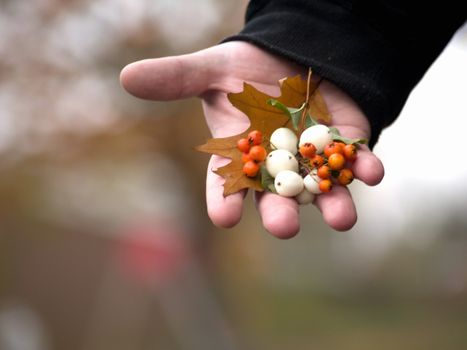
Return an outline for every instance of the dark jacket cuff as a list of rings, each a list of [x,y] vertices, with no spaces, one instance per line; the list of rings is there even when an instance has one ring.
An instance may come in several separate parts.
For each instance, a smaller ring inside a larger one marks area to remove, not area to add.
[[[247,12],[245,28],[237,35],[231,36],[223,41],[241,40],[249,42],[306,67],[311,67],[314,72],[335,84],[348,93],[356,102],[368,118],[371,128],[370,148],[374,146],[382,129],[396,119],[412,89],[416,85],[430,65],[439,54],[457,29],[465,21],[465,15],[461,15],[451,8],[449,12],[449,25],[444,20],[441,27],[434,24],[444,10],[424,8],[423,14],[407,6],[403,8],[394,6],[395,1],[379,1],[372,5],[357,1],[265,0],[250,1]]]

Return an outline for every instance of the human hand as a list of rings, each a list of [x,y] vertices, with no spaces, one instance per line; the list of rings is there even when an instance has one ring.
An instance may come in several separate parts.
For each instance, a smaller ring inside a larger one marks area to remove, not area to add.
[[[249,82],[262,92],[274,96],[279,95],[278,80],[287,76],[306,75],[307,69],[264,51],[255,46],[245,42],[233,41],[187,55],[143,60],[128,65],[121,72],[121,83],[126,90],[137,97],[154,100],[175,100],[195,96],[201,97],[206,120],[213,137],[225,137],[241,133],[249,127],[249,120],[243,113],[232,106],[226,96],[228,92],[240,92],[244,81]],[[206,182],[206,197],[208,214],[214,224],[221,227],[232,227],[241,220],[245,191],[223,197],[223,179],[211,171],[229,163],[228,159],[213,155],[209,163]],[[323,81],[319,87],[332,116],[332,125],[338,128],[342,135],[354,138],[370,138],[370,128],[368,120],[353,100],[341,90],[327,81]],[[299,215],[299,206],[294,199],[282,197],[269,192],[255,193],[256,205],[265,228],[277,238],[292,238],[300,230]],[[320,210],[326,223],[335,230],[344,231],[349,229],[355,224],[357,217],[355,206],[350,193],[346,187],[335,185],[331,192],[317,196],[314,203]],[[366,146],[362,145],[352,169],[356,178],[369,185],[377,185],[384,177],[384,169],[380,160]]]

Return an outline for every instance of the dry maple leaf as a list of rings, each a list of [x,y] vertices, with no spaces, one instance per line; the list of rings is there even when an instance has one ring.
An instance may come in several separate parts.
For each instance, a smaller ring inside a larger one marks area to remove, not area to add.
[[[228,98],[232,105],[247,115],[250,121],[250,127],[241,134],[224,138],[211,138],[205,144],[198,146],[196,150],[206,153],[214,154],[231,159],[230,163],[213,171],[225,179],[223,196],[227,196],[243,189],[251,188],[257,191],[264,191],[261,182],[260,176],[253,178],[247,177],[243,172],[242,154],[237,147],[237,141],[241,138],[246,137],[251,130],[260,130],[263,135],[263,146],[270,152],[269,138],[276,129],[282,127],[291,127],[291,119],[277,108],[270,105],[268,101],[273,98],[289,107],[299,108],[308,100],[310,114],[316,119],[328,124],[331,118],[324,101],[318,89],[319,81],[310,80],[311,72],[308,81],[302,79],[299,75],[279,81],[281,94],[279,97],[273,97],[261,92],[248,83],[244,83],[243,91],[239,93],[229,93]]]

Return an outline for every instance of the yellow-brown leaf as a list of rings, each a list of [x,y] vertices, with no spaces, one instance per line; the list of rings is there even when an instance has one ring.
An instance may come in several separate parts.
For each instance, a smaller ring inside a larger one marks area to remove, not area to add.
[[[257,191],[263,191],[260,178],[250,178],[244,175],[242,171],[243,167],[242,154],[237,148],[236,144],[239,139],[246,136],[251,130],[261,130],[264,140],[263,144],[269,151],[269,145],[268,141],[272,132],[278,128],[286,126],[291,127],[291,122],[287,116],[279,110],[266,102],[273,97],[288,107],[300,108],[306,100],[307,90],[310,97],[310,111],[313,117],[324,122],[330,122],[330,117],[325,103],[317,88],[320,82],[310,80],[310,88],[307,87],[307,82],[298,75],[280,81],[281,96],[277,97],[270,96],[261,92],[248,83],[244,83],[243,91],[239,93],[229,93],[228,98],[232,105],[247,115],[250,121],[250,127],[245,132],[231,137],[210,139],[204,144],[195,148],[199,151],[232,159],[230,163],[214,171],[225,179],[224,188],[224,197],[242,190],[250,188]]]
[[[310,114],[315,120],[320,121],[328,125],[331,121],[331,115],[328,111],[326,104],[319,90],[315,90],[313,94],[310,99],[310,103],[309,112]]]

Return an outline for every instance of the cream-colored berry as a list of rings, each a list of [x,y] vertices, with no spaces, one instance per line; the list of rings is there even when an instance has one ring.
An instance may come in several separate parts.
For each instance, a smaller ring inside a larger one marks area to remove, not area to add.
[[[297,146],[298,142],[298,138],[294,132],[291,129],[283,127],[277,129],[271,134],[270,139],[270,144],[273,149],[281,149],[286,150],[292,153],[292,154],[296,154],[298,150]]]
[[[274,184],[276,190],[279,195],[286,197],[293,197],[299,194],[304,189],[303,179],[300,175],[295,172],[288,170],[284,170],[279,172],[275,178]]]
[[[322,153],[326,145],[332,141],[332,137],[329,129],[326,125],[318,124],[319,125],[314,125],[304,130],[300,137],[299,147],[306,143],[312,143],[316,148],[318,153]]]
[[[314,198],[315,198],[315,194],[309,192],[305,187],[295,198],[300,205],[306,205],[313,202]]]
[[[304,185],[307,191],[308,191],[313,194],[319,194],[323,192],[319,189],[319,183],[320,179],[317,175],[315,170],[314,170],[303,179]]]
[[[294,172],[298,172],[299,168],[297,160],[293,154],[287,150],[279,149],[269,153],[266,159],[266,168],[269,173],[272,177],[276,177],[279,172],[285,170],[289,170]]]

